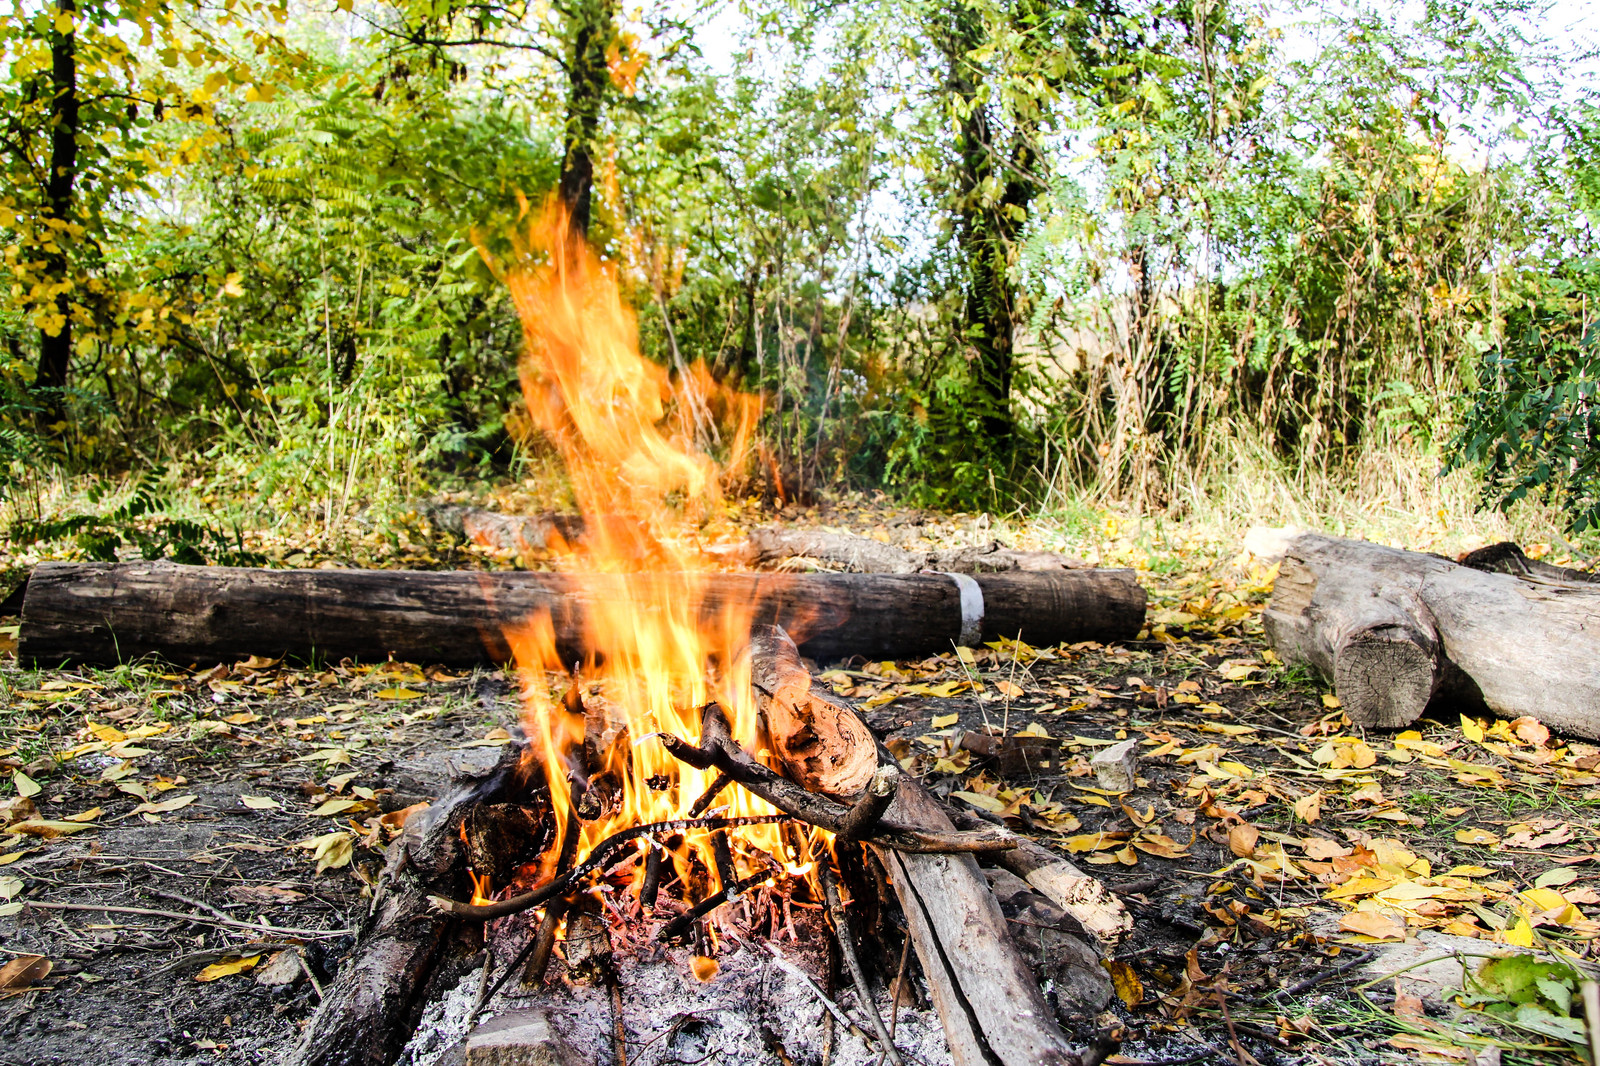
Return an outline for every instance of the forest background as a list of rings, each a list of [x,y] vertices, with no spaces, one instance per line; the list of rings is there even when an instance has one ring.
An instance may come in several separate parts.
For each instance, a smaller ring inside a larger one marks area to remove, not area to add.
[[[113,557],[118,551],[217,561],[258,558],[263,536],[324,557],[399,534],[422,500],[500,493],[503,505],[561,504],[553,453],[520,415],[520,327],[502,279],[530,213],[555,189],[620,276],[646,352],[678,381],[706,450],[727,452],[711,399],[722,385],[761,395],[760,457],[735,495],[781,503],[854,490],[917,506],[1043,517],[1065,532],[1114,528],[1117,514],[1228,527],[1270,520],[1369,531],[1385,523],[1582,541],[1600,521],[1596,411],[1600,126],[1588,43],[1551,32],[1547,9],[1515,0],[1438,0],[1398,6],[1222,0],[864,0],[858,4],[623,5],[617,0],[221,0],[18,0],[0,20],[0,228],[9,283],[0,293],[0,471],[10,540],[26,553]]]

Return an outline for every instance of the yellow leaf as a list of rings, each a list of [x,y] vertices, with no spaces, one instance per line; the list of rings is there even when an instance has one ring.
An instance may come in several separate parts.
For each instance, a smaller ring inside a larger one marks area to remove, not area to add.
[[[1006,805],[1001,801],[991,796],[965,791],[956,791],[951,793],[952,797],[960,799],[975,807],[994,813],[1003,811]]]
[[[1050,736],[1044,727],[1038,722],[1030,722],[1028,726],[1015,734],[1018,737],[1035,737],[1045,739],[1050,739]]]
[[[1359,934],[1379,940],[1404,940],[1406,935],[1406,925],[1404,920],[1391,914],[1378,911],[1363,911],[1359,910],[1342,917],[1339,928],[1343,931]]]
[[[12,783],[18,795],[25,798],[30,798],[39,794],[42,790],[42,786],[18,768],[13,774]]]
[[[74,815],[66,816],[65,820],[72,822],[92,822],[103,813],[103,809],[97,806]]]
[[[1534,946],[1534,940],[1532,927],[1528,921],[1519,914],[1512,921],[1503,932],[1504,942],[1512,946],[1530,948]]]
[[[956,648],[956,653],[961,662],[970,665],[974,665],[976,661],[974,654],[971,648],[963,645]]]
[[[931,727],[934,729],[940,729],[948,727],[955,724],[959,719],[959,714],[952,713],[947,715],[935,716],[931,719]]]
[[[1070,837],[1062,841],[1071,853],[1078,853],[1098,851],[1119,847],[1128,837],[1128,833],[1110,833],[1100,832]]]
[[[357,799],[331,799],[321,804],[310,814],[314,818],[330,818],[336,814],[341,814],[353,807],[361,807],[361,801]]]
[[[1499,843],[1499,837],[1490,831],[1476,827],[1457,830],[1454,835],[1457,843],[1482,846],[1491,846]]]
[[[1324,707],[1328,709],[1338,709],[1342,707],[1342,703],[1336,695],[1326,693],[1321,695],[1321,701]]]
[[[67,11],[58,11],[54,18],[54,27],[57,33],[63,36],[73,34],[75,30],[73,15]]]
[[[247,808],[255,810],[264,810],[281,809],[281,803],[270,797],[247,795],[241,795],[240,800]]]
[[[131,813],[138,814],[150,813],[155,814],[167,813],[181,809],[196,801],[197,796],[190,794],[159,802],[149,802],[138,804]]]
[[[1260,836],[1260,831],[1255,825],[1245,822],[1233,826],[1228,833],[1228,841],[1230,849],[1235,856],[1242,858],[1248,858],[1254,855]]]
[[[57,820],[31,819],[26,821],[15,823],[7,827],[7,832],[36,836],[47,839],[62,835],[70,835],[96,827],[89,824]]]
[[[247,725],[261,720],[261,716],[251,712],[241,712],[226,717],[222,720],[234,725]]]
[[[1002,695],[1008,699],[1016,699],[1024,696],[1024,690],[1019,686],[1009,681],[1003,680],[999,680],[994,683],[996,688]]]
[[[409,700],[424,697],[425,693],[404,687],[398,687],[380,690],[374,694],[376,698],[386,700]]]
[[[120,743],[128,739],[128,735],[115,727],[90,721],[87,726],[88,731],[98,739],[108,744]]]
[[[1294,816],[1298,819],[1309,824],[1317,822],[1320,818],[1323,796],[1322,791],[1316,791],[1292,802],[1292,809]]]
[[[1468,740],[1480,744],[1485,738],[1484,727],[1478,720],[1462,715],[1461,720],[1461,726],[1463,734]]]
[[[1114,989],[1119,999],[1129,1008],[1137,1007],[1144,1001],[1145,989],[1138,977],[1127,963],[1113,959],[1103,959],[1102,964],[1110,974]]]
[[[260,954],[242,957],[231,957],[205,967],[195,976],[197,982],[210,982],[226,976],[236,975],[253,968],[260,961]]]
[[[316,862],[316,872],[320,874],[328,869],[340,868],[349,864],[353,856],[352,835],[341,831],[315,837],[303,843],[313,849]]]

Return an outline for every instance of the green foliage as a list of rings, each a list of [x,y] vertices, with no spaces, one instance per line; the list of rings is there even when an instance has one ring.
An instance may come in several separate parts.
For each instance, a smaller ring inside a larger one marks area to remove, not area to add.
[[[1557,962],[1543,961],[1534,955],[1522,953],[1486,960],[1468,981],[1461,1000],[1464,1005],[1478,1008],[1501,1022],[1535,1034],[1585,1046],[1588,1040],[1579,994],[1580,976],[1571,966]]]
[[[1530,495],[1540,498],[1558,497],[1575,533],[1600,527],[1600,326],[1585,322],[1583,307],[1600,293],[1600,264],[1589,263],[1573,269],[1552,291],[1507,316],[1505,342],[1485,354],[1478,368],[1479,385],[1452,446],[1447,467],[1481,466],[1484,482],[1484,504],[1504,510]]]
[[[259,554],[246,550],[241,533],[236,527],[230,535],[211,523],[164,514],[169,501],[160,484],[165,471],[154,467],[137,480],[122,503],[106,511],[18,521],[10,531],[8,539],[25,544],[71,538],[89,559],[112,562],[119,558],[118,549],[127,544],[137,549],[144,560],[167,559],[187,564],[254,565],[265,561]],[[91,506],[101,502],[107,489],[99,484],[90,488],[87,501]]]

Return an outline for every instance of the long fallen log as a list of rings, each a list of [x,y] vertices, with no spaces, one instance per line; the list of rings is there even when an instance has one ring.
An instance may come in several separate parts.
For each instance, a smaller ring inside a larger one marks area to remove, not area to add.
[[[1531,715],[1554,729],[1600,740],[1600,630],[1593,622],[1600,610],[1600,587],[1588,576],[1540,565],[1515,565],[1522,554],[1502,546],[1479,557],[1482,570],[1441,557],[1315,534],[1303,534],[1289,541],[1263,622],[1274,648],[1286,662],[1307,664],[1330,680],[1351,722],[1366,727],[1399,728],[1412,723],[1431,706],[1469,711],[1487,708],[1507,718]]]
[[[841,531],[777,527],[756,528],[735,552],[748,565],[769,566],[793,559],[812,560],[854,572],[911,574],[926,570],[970,574],[1024,571],[1053,571],[1089,568],[1083,560],[1057,553],[1011,549],[997,540],[962,548],[931,550],[905,549],[869,538]]]
[[[1079,1052],[1063,1034],[1028,965],[1012,939],[1005,916],[984,874],[970,855],[907,854],[870,843],[892,878],[956,1066],[1077,1066],[1102,1060],[1103,1051]],[[774,747],[789,776],[815,784],[832,780],[838,789],[855,789],[857,796],[835,793],[834,799],[860,800],[874,774],[849,755],[861,735],[871,736],[852,709],[812,682],[794,644],[780,628],[760,627],[751,635],[752,676]],[[955,828],[936,800],[917,782],[906,775],[899,780],[885,818],[941,833]],[[779,739],[774,725],[794,733]]]
[[[586,621],[595,605],[645,589],[679,602],[695,602],[708,624],[728,612],[757,624],[781,624],[795,633],[805,654],[822,660],[860,654],[873,658],[914,657],[1005,635],[1039,645],[1088,639],[1109,641],[1135,636],[1144,621],[1145,595],[1131,570],[1105,569],[968,576],[732,573],[639,575],[263,569],[188,566],[164,562],[50,563],[34,568],[22,607],[19,657],[32,663],[117,663],[153,653],[179,663],[225,661],[252,655],[462,664],[511,661],[511,634],[540,611],[550,614],[559,653],[568,660],[584,657]]]

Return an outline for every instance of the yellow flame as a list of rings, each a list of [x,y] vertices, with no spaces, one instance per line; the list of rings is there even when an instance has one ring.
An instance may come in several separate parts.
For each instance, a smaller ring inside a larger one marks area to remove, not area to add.
[[[710,433],[727,444],[732,464],[745,462],[759,411],[759,399],[723,389],[701,363],[672,380],[666,370],[639,354],[636,319],[622,299],[615,266],[602,262],[571,228],[560,202],[552,197],[518,248],[520,264],[503,272],[524,328],[525,351],[519,370],[528,418],[560,453],[586,524],[584,537],[558,562],[565,569],[585,572],[596,590],[586,611],[584,680],[622,711],[630,743],[612,746],[599,770],[621,782],[621,800],[611,814],[581,825],[578,859],[611,833],[631,825],[682,818],[716,775],[678,764],[651,735],[660,731],[696,739],[701,706],[714,698],[728,711],[736,740],[753,746],[758,726],[747,671],[736,655],[749,637],[750,605],[732,604],[712,610],[705,600],[707,565],[685,536],[720,511],[722,469],[707,452],[707,420],[723,423]],[[551,700],[551,681],[564,673],[550,619],[541,615],[509,637],[522,677],[525,725],[533,755],[542,761],[560,834],[575,803],[568,775],[587,776],[573,750],[584,742],[584,720]],[[749,848],[786,858],[777,825],[742,828],[735,837]],[[734,786],[716,800],[732,816],[772,813],[772,807]],[[708,867],[714,865],[706,831],[685,834]],[[759,869],[746,848],[734,848],[741,878]]]

